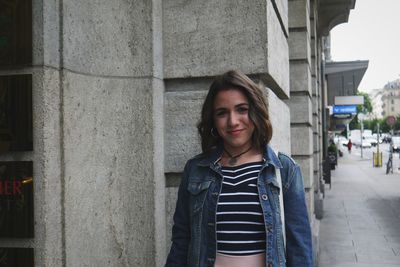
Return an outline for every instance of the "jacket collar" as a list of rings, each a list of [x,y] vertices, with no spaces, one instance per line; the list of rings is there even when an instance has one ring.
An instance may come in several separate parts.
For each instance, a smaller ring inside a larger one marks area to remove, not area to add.
[[[219,161],[221,158],[223,151],[223,147],[222,145],[218,145],[217,147],[210,152],[205,154],[203,154],[203,157],[198,163],[199,166],[208,166],[213,165],[213,166],[217,165]],[[270,164],[274,166],[276,168],[283,168],[281,163],[277,155],[269,145],[264,146],[264,152],[263,159],[267,166]]]

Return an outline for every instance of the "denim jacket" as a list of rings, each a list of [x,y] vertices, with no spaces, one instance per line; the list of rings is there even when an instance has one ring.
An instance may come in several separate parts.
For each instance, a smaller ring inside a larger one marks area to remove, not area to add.
[[[258,189],[260,201],[262,207],[266,232],[266,266],[271,267],[308,267],[313,266],[311,232],[306,204],[302,177],[299,166],[289,157],[281,153],[277,156],[270,147],[266,145],[263,158],[263,163],[258,180]],[[216,212],[218,197],[221,190],[222,181],[221,166],[219,162],[222,152],[222,148],[217,148],[212,153],[198,155],[187,162],[179,189],[172,231],[172,245],[167,260],[166,267],[173,267],[182,266],[210,267],[214,266],[216,254]],[[286,244],[286,252],[284,245],[280,212],[279,193],[280,189],[275,174],[275,168],[280,168],[281,172],[284,201]]]

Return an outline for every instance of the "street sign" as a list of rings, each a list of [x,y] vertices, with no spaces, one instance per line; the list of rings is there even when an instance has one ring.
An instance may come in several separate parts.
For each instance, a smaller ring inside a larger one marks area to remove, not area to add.
[[[337,119],[347,119],[351,118],[352,114],[333,114],[332,116]]]
[[[396,122],[396,117],[392,116],[388,116],[386,122],[389,126],[394,126]]]
[[[362,96],[335,96],[334,99],[334,104],[337,105],[363,105],[364,103],[364,97]]]
[[[333,114],[356,114],[357,112],[357,106],[355,105],[335,105],[333,108]]]
[[[357,116],[358,120],[363,121],[365,117],[365,114],[361,113],[360,112]]]

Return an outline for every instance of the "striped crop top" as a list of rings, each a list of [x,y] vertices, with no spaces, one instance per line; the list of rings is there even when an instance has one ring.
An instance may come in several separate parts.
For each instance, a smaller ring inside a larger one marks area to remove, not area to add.
[[[266,249],[265,240],[265,235],[266,237],[263,215],[258,193],[257,182],[258,176],[263,162],[252,162],[232,167],[222,166],[223,179],[221,193],[218,200],[217,206],[216,223],[217,252],[223,254],[239,256],[259,254],[264,253]]]

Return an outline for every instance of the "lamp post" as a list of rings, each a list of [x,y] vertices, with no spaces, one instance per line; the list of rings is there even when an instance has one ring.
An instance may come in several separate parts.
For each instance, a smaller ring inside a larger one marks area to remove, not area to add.
[[[363,130],[364,127],[363,122],[365,115],[366,114],[360,113],[357,115],[358,121],[359,119],[361,126],[360,124],[361,128],[361,137],[360,135],[361,143],[361,158],[363,158],[363,132],[364,128]]]

